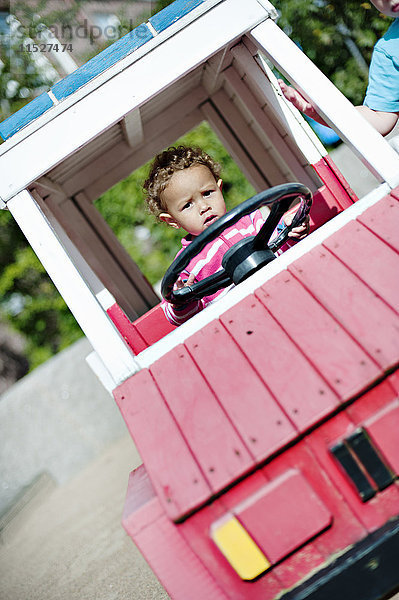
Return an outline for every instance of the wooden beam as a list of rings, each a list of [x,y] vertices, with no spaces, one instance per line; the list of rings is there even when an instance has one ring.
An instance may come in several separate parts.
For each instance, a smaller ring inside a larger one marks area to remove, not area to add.
[[[228,124],[224,120],[211,102],[207,102],[200,108],[203,114],[220,138],[225,147],[256,191],[260,191],[270,186],[270,182],[266,180],[261,172],[253,162],[251,157],[232,131]]]
[[[243,74],[250,84],[252,92],[259,102],[262,109],[273,122],[275,128],[281,137],[287,136],[287,144],[291,143],[291,148],[294,153],[300,150],[304,157],[302,164],[314,164],[328,153],[303,117],[283,96],[273,72],[264,60],[260,57],[256,61],[245,46],[241,44],[232,49],[235,60],[234,66]]]
[[[227,46],[215,56],[210,58],[207,62],[202,75],[201,83],[210,95],[216,92],[220,88],[223,83],[223,79],[220,74],[230,65],[233,59],[230,52],[230,47]]]
[[[399,184],[399,156],[389,145],[387,141],[365,120],[353,106],[297,46],[270,18],[269,19],[253,29],[250,35],[258,46],[297,89],[311,102],[315,105],[319,113],[328,125],[332,127],[366,165],[380,182],[387,182],[392,189]]]
[[[97,180],[86,188],[85,192],[91,201],[95,200],[115,183],[127,177],[132,171],[141,166],[151,159],[159,152],[166,147],[174,143],[176,140],[198,124],[203,118],[199,109],[195,109],[190,113],[186,115],[163,131],[159,131],[154,136],[148,135],[145,126],[145,132],[146,144],[139,148],[131,155],[126,159],[117,164],[113,170]]]
[[[70,256],[60,241],[48,218],[46,218],[33,197],[26,189],[8,202],[8,207],[44,267],[56,286],[96,352],[100,357],[116,384],[120,383],[140,369],[133,355],[119,334],[106,313],[100,305],[95,296],[74,264]]]
[[[212,96],[212,101],[222,115],[225,120],[242,146],[251,157],[253,163],[268,183],[267,187],[284,183],[287,179],[275,160],[273,156],[273,147],[266,148],[252,130],[251,123],[246,120],[243,115],[237,108],[229,98],[224,90],[219,90],[216,94]]]
[[[63,185],[68,197],[83,189],[89,190],[90,199],[95,200],[108,189],[126,177],[137,168],[146,162],[166,145],[174,141],[179,137],[180,133],[164,144],[164,134],[177,124],[180,132],[182,126],[182,122],[187,121],[187,117],[198,106],[207,99],[207,93],[202,86],[197,86],[192,91],[157,114],[151,121],[143,123],[145,143],[133,150],[123,142],[117,144],[105,154],[97,158],[77,172],[73,173]],[[159,139],[158,149],[153,150],[155,139]],[[188,130],[196,124],[191,125],[192,119],[188,118]]]
[[[248,78],[242,80],[235,69],[231,67],[224,72],[225,79],[230,84],[236,95],[235,102],[239,99],[250,113],[274,151],[274,155],[281,166],[281,170],[292,173],[293,177],[296,178],[314,191],[317,187],[318,179],[316,175],[311,179],[304,167],[309,164],[299,150],[295,153],[287,142],[287,136],[282,137],[272,121],[261,107],[248,85]]]
[[[133,148],[140,145],[144,139],[143,126],[140,112],[140,108],[136,108],[128,113],[124,118],[121,123],[123,133],[127,143],[128,143],[129,147]]]
[[[42,176],[35,184],[54,194],[59,197],[65,197],[66,195],[65,190],[57,182],[52,180],[49,176]]]
[[[78,250],[84,257],[93,272],[101,282],[101,288],[96,287],[96,292],[106,287],[127,314],[132,321],[158,303],[159,299],[137,266],[120,244],[112,231],[103,219],[98,211],[82,194],[78,194],[75,200],[67,197],[61,205],[47,200],[54,215]]]

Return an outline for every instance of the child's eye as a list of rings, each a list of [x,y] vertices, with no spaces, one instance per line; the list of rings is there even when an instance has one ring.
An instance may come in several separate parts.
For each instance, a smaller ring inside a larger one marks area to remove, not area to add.
[[[214,191],[212,188],[211,190],[207,190],[203,192],[203,197],[207,197]]]
[[[191,207],[191,203],[190,201],[188,202],[187,203],[183,205],[182,210],[183,210],[187,209]]]

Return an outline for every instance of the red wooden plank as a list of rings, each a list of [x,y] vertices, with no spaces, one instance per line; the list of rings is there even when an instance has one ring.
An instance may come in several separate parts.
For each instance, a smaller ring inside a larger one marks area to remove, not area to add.
[[[315,543],[309,542],[302,548],[298,550],[292,555],[286,558],[280,563],[273,568],[273,572],[276,578],[280,583],[282,589],[286,590],[291,588],[307,576],[322,566],[324,562],[323,555],[319,552]]]
[[[325,184],[315,192],[313,196],[313,204],[310,213],[310,233],[325,223],[330,220],[340,212],[342,212],[343,209],[337,201],[336,197],[332,193]]]
[[[219,491],[231,483],[255,465],[254,460],[215,397],[192,359],[183,345],[179,345],[152,365],[151,371],[164,397],[197,461],[214,491]]]
[[[226,509],[226,512],[232,512],[236,506],[244,501],[253,494],[257,493],[268,481],[262,469],[257,471],[256,471],[248,477],[235,485],[224,494],[221,496],[220,501]]]
[[[219,321],[213,321],[186,341],[186,346],[213,391],[245,442],[251,453],[258,462],[264,459],[296,436],[296,430],[246,358]]]
[[[219,319],[236,341],[283,409],[299,430],[303,429],[316,422],[336,408],[338,401],[336,396],[278,324],[259,301],[252,294],[223,314]],[[281,427],[280,423],[276,422],[277,427]]]
[[[382,199],[377,203],[369,208],[356,219],[364,225],[399,253],[399,202],[390,195]]]
[[[234,513],[248,532],[272,563],[276,563],[331,525],[332,515],[298,469],[287,469],[284,473],[276,477],[255,494],[250,497],[242,504],[235,508]]]
[[[395,474],[399,475],[399,401],[396,400],[380,411],[363,424],[374,442],[381,452],[383,457],[387,460],[390,467]],[[399,515],[399,502],[396,506],[396,511]]]
[[[345,400],[360,392],[379,375],[380,370],[377,366],[360,347],[290,273],[282,272],[256,291],[256,295],[264,304],[305,355],[320,372],[340,397]]]
[[[230,596],[222,590],[216,580],[192,550],[186,540],[182,536],[178,526],[174,525],[164,514],[155,520],[149,522],[134,537],[135,542],[146,559],[173,600],[229,600]]]
[[[267,491],[268,495],[263,497],[252,507],[242,510],[240,506],[236,508],[239,518],[272,563],[285,558],[280,564],[275,565],[273,572],[284,589],[290,588],[323,563],[324,559],[314,542],[308,541],[312,534],[316,534],[330,522],[331,516],[317,499],[309,493],[310,488],[298,471],[286,470],[278,477],[273,477],[267,486],[258,492],[258,496]],[[296,550],[293,555],[287,557],[287,552]],[[301,542],[306,544],[303,548],[297,549]],[[270,471],[266,468],[263,472],[270,476]],[[243,506],[248,505],[251,501],[250,497]],[[315,518],[312,522],[312,511]]]
[[[110,317],[116,327],[136,355],[143,350],[148,347],[148,345],[117,303],[108,308],[106,312]]]
[[[144,465],[141,465],[130,473],[125,503],[122,518],[122,524],[127,533],[132,537],[150,522],[159,518],[164,512],[149,477]]]
[[[323,244],[327,248],[345,264],[379,296],[398,312],[399,308],[399,264],[399,255],[359,222],[353,220],[327,239]]]
[[[267,572],[255,581],[246,582],[242,580],[225,558],[210,537],[211,525],[228,512],[222,501],[218,500],[207,506],[179,525],[180,529],[187,542],[193,550],[197,554],[221,587],[228,596],[229,600],[267,600],[273,600],[282,589],[273,572]],[[244,485],[252,478],[246,478]],[[221,498],[225,499],[229,492]]]
[[[341,172],[335,163],[330,155],[323,156],[323,158],[339,183],[345,190],[347,194],[350,198],[353,203],[359,200],[358,196],[355,193],[351,188],[350,185]],[[340,196],[339,189],[337,189],[337,194],[339,198]]]
[[[199,467],[188,448],[178,427],[166,405],[149,372],[145,369],[130,378],[114,390],[114,396],[129,430],[146,465],[147,471],[163,506],[165,511],[171,519],[177,519],[200,505],[209,498],[211,491]]]
[[[330,190],[335,197],[338,204],[344,209],[349,207],[354,202],[358,200],[358,198],[349,185],[330,157],[326,156],[313,165],[313,167],[323,182]]]
[[[356,427],[345,414],[341,413],[313,432],[308,439],[308,443],[320,464],[330,478],[333,483],[342,494],[355,514],[368,531],[372,531],[380,527],[390,518],[396,514],[399,503],[399,490],[393,485],[378,493],[370,500],[363,503],[348,477],[340,468],[329,450],[336,442],[346,438]]]
[[[270,478],[275,478],[293,467],[299,468],[310,484],[333,515],[333,525],[316,537],[314,541],[298,551],[274,567],[274,572],[285,588],[293,586],[321,564],[332,554],[358,540],[364,536],[365,530],[329,481],[326,475],[312,456],[306,445],[302,442],[280,455],[264,468],[263,472]]]
[[[301,549],[292,556],[285,559],[281,564],[274,566],[270,572],[262,576],[270,583],[272,591],[278,585],[283,589],[289,588],[301,578],[306,576],[311,570],[320,565],[323,559],[319,550],[313,543],[309,543],[305,549]],[[291,456],[291,450],[288,450],[274,459],[268,466],[248,477],[243,481],[235,486],[221,497],[220,501],[231,514],[235,512],[237,506],[247,501],[254,494],[258,493],[261,488],[265,486],[276,471],[273,467],[283,464],[283,469],[277,472],[278,475],[285,472],[286,468],[286,463],[284,459],[287,455]],[[279,523],[279,518],[274,526],[278,529]],[[320,469],[318,469],[318,476],[320,473]],[[297,448],[296,444],[293,448]]]
[[[167,320],[160,303],[134,322],[134,326],[148,345],[151,345],[175,329],[177,328]]]
[[[291,468],[299,469],[333,516],[333,525],[315,538],[315,544],[319,552],[326,558],[361,539],[368,533],[345,501],[343,497],[330,480],[325,471],[321,468],[306,441],[302,441],[279,456],[263,469],[269,477],[277,477]]]
[[[399,393],[399,369],[397,369],[388,379],[389,382],[392,387]]]
[[[288,269],[334,317],[374,359],[384,370],[388,369],[399,362],[399,317],[360,280],[335,257],[329,251],[322,247],[317,247],[293,263]]]
[[[398,397],[399,393],[394,388],[391,384],[391,378],[388,378],[373,388],[363,395],[352,404],[347,407],[346,413],[355,424],[361,424],[368,419],[372,417]]]
[[[126,531],[140,549],[149,564],[155,572],[170,595],[174,598],[184,600],[188,597],[198,600],[205,598],[211,598],[215,600],[228,600],[227,596],[223,593],[210,574],[182,537],[178,527],[167,518],[143,465],[130,474],[122,524]]]

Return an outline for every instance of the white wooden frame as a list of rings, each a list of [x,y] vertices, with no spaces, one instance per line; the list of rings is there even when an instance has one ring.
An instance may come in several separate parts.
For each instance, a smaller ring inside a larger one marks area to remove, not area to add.
[[[242,171],[255,190],[260,190],[268,187],[268,182],[247,154],[229,127],[217,111],[211,102],[208,101],[202,105],[201,109],[203,116],[211,125],[234,160],[239,164]]]
[[[373,127],[355,110],[353,106],[290,39],[283,32],[270,18],[269,19],[251,30],[250,37],[286,77],[291,82],[316,106],[318,111],[326,122],[337,131],[340,136],[351,148],[377,178],[381,182],[387,182],[392,189],[399,184],[399,156]]]
[[[30,123],[20,131],[15,134],[7,141],[7,145],[2,145],[0,149],[0,156],[14,146],[56,117],[65,110],[81,100],[85,96],[91,93],[112,78],[161,44],[170,37],[174,35],[197,19],[203,14],[225,0],[208,0],[203,3],[179,19],[160,33],[156,33],[151,24],[149,27],[155,37],[149,40],[142,46],[101,73],[75,92],[60,102],[54,98],[56,102],[51,112],[48,111]],[[261,4],[268,3],[267,0],[257,0]],[[274,9],[273,14],[275,19],[276,13]],[[51,90],[48,94],[52,95]]]
[[[112,169],[96,179],[86,187],[86,195],[91,201],[95,201],[98,197],[113,185],[126,177],[136,168],[140,166],[152,158],[160,149],[169,145],[182,135],[197,125],[202,118],[199,109],[195,108],[186,114],[182,113],[179,120],[174,118],[169,121],[167,117],[176,111],[167,111],[144,127],[144,133],[146,137],[146,144],[142,147],[138,147],[134,153],[127,156],[118,163],[114,165]],[[156,123],[160,123],[160,129],[156,128]]]
[[[269,113],[273,115],[273,126],[279,135],[285,137],[287,129],[291,132],[296,146],[300,149],[304,156],[304,162],[302,166],[315,164],[328,153],[312,129],[301,114],[288,102],[284,98],[275,76],[270,68],[261,57],[254,58],[243,43],[233,48],[232,52],[238,68],[242,70],[250,81],[254,94],[259,98],[263,98],[265,105],[263,110],[271,123]],[[267,80],[263,74],[267,74]]]
[[[75,265],[70,255],[71,249],[67,253],[55,231],[33,197],[28,191],[24,190],[10,200],[7,206],[49,275],[72,312],[74,316],[115,383],[117,385],[140,369],[132,353],[96,298],[89,286]]]
[[[262,188],[271,187],[281,183],[284,176],[279,164],[275,161],[270,149],[265,147],[246,121],[244,117],[231,100],[224,89],[221,89],[212,96],[212,101],[217,110],[227,122],[229,127],[236,137],[241,143],[251,157],[253,163],[262,175],[266,183]]]
[[[105,287],[111,292],[128,316],[133,320],[157,304],[159,300],[152,288],[143,277],[138,267],[126,252],[96,208],[89,201],[82,191],[73,199],[65,197],[60,204],[49,199],[46,202],[51,211],[79,252],[83,254],[87,262]]]

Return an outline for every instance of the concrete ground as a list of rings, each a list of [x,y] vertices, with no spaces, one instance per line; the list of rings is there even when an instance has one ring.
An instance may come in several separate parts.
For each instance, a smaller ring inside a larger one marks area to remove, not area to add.
[[[0,600],[165,600],[169,597],[133,543],[121,527],[121,513],[130,469],[142,462],[130,438],[126,436],[112,445],[98,458],[67,483],[52,489],[48,481],[3,530],[0,545]],[[399,600],[398,593],[391,600]],[[354,597],[350,600],[363,600]]]
[[[0,600],[163,600],[169,597],[121,525],[121,518],[129,473],[141,460],[130,437],[126,436],[112,444],[96,459],[65,484],[58,486],[51,485],[51,480],[42,483],[28,503],[3,528],[0,540]]]
[[[122,528],[121,519],[130,471],[142,462],[113,398],[106,392],[84,360],[92,348],[86,339],[81,339],[27,375],[0,396],[0,600],[161,600],[169,598],[137,549]]]

